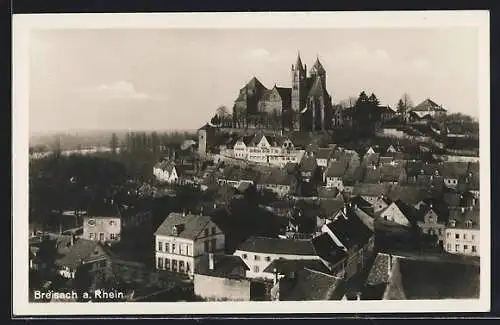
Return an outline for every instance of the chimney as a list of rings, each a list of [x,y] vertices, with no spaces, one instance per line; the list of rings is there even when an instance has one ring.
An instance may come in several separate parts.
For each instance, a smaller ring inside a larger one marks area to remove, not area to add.
[[[182,215],[185,216],[186,216],[186,214],[185,210],[183,210]]]
[[[70,246],[73,246],[74,244],[74,239],[75,235],[73,234],[71,234],[70,239]]]
[[[361,294],[362,293],[358,292],[356,294],[356,300],[360,301],[361,299]]]
[[[214,270],[214,255],[213,253],[209,253],[209,268],[210,270]]]
[[[273,269],[274,277],[274,284],[275,286],[278,282],[278,272],[276,268]]]
[[[461,212],[464,213],[465,213],[465,207],[461,207]]]

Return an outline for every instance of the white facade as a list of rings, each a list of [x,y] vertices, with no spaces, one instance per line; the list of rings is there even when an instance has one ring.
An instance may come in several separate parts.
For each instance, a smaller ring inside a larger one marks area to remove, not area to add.
[[[343,181],[341,177],[337,177],[327,176],[326,179],[326,187],[329,188],[336,188],[340,191],[343,191],[344,187],[343,185]]]
[[[245,263],[249,268],[246,272],[246,278],[259,278],[273,280],[275,274],[263,272],[273,261],[277,259],[282,259],[293,260],[303,259],[307,260],[316,259],[320,260],[319,256],[311,255],[278,254],[272,253],[255,252],[236,250],[233,255],[239,256]]]
[[[120,241],[122,225],[121,224],[121,217],[95,217],[89,216],[84,218],[83,229],[83,238],[89,240],[103,242],[116,242]]]
[[[480,244],[480,230],[472,228],[463,228],[445,227],[444,243],[444,247],[445,251],[449,253],[465,255],[472,256],[479,256]]]
[[[171,171],[165,170],[161,168],[157,167],[153,167],[153,174],[159,182],[173,183],[177,182],[178,178],[178,176],[175,167],[172,167]]]
[[[202,231],[200,236],[195,239],[191,239],[165,235],[155,235],[155,259],[156,269],[169,271],[188,275],[192,277],[199,258],[206,252],[222,252],[225,248],[225,236],[215,224],[209,223]]]
[[[456,178],[444,178],[444,185],[449,188],[456,188],[458,185],[458,179]]]
[[[264,135],[256,146],[248,146],[241,140],[237,141],[232,151],[232,155],[234,158],[243,159],[255,163],[268,164],[276,166],[283,166],[289,162],[296,163],[300,162],[304,154],[304,150],[295,150],[290,140],[285,140],[282,146],[272,146]]]
[[[381,212],[380,216],[382,220],[398,224],[403,226],[407,226],[407,227],[411,226],[410,222],[408,219],[395,203],[390,204],[386,209]]]

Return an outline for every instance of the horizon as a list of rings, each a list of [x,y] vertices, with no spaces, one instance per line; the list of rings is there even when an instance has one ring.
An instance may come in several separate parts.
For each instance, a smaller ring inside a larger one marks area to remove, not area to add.
[[[470,27],[429,28],[299,29],[295,30],[269,29],[222,29],[218,30],[194,29],[115,29],[33,30],[30,41],[30,134],[77,132],[81,130],[101,131],[110,130],[195,130],[209,121],[219,106],[226,106],[230,111],[241,88],[254,76],[268,88],[291,86],[291,65],[295,63],[298,52],[309,70],[317,55],[327,72],[327,89],[334,105],[362,92],[375,93],[382,105],[393,108],[404,93],[408,93],[415,106],[429,98],[452,113],[467,114],[478,120],[478,60],[477,41],[477,29]],[[317,42],[327,39],[332,42]]]

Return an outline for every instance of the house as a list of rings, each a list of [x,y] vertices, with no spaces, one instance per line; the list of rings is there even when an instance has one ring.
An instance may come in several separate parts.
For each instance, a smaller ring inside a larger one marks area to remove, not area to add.
[[[406,172],[404,168],[404,166],[396,164],[397,163],[388,163],[390,164],[380,166],[379,168],[380,172],[380,182],[384,183],[399,184],[404,184],[406,181]]]
[[[233,154],[235,158],[243,159],[246,160],[248,156],[248,147],[250,147],[253,139],[254,139],[254,135],[245,135],[247,136],[243,136],[237,140],[233,147],[234,154],[233,152]]]
[[[398,201],[393,202],[385,209],[380,212],[380,220],[386,223],[394,224],[407,227],[411,227],[412,223],[416,216],[416,211],[414,207],[400,200],[396,200]]]
[[[83,238],[88,240],[99,241],[103,243],[110,243],[119,242],[121,238],[122,224],[122,219],[118,207],[111,205],[95,205],[90,208],[87,214],[83,219]]]
[[[441,164],[441,168],[440,172],[444,179],[444,185],[449,188],[456,189],[458,186],[459,179],[463,176],[466,176],[468,173],[469,163],[465,162],[444,162]]]
[[[110,270],[112,255],[108,248],[98,241],[82,239],[75,240],[72,236],[69,241],[63,245],[59,244],[57,247],[58,254],[60,257],[56,258],[55,263],[58,273],[63,277],[71,279],[74,279],[77,272],[106,272]]]
[[[441,212],[435,208],[433,203],[426,203],[422,201],[417,207],[417,226],[421,229],[422,233],[427,234],[432,236],[436,236],[436,242],[440,247],[444,247],[445,226],[446,220],[446,216]]]
[[[352,207],[348,207],[338,212],[334,219],[322,227],[323,234],[313,239],[314,246],[318,254],[329,269],[332,274],[347,281],[367,268],[368,262],[373,255],[375,238],[373,231],[359,219]]]
[[[379,198],[387,193],[389,187],[385,184],[372,184],[360,183],[359,185],[355,186],[352,195],[355,196],[359,195],[360,196],[369,203],[374,204]]]
[[[442,107],[442,106],[437,104],[433,101],[428,98],[416,106],[409,110],[408,115],[409,121],[417,121],[428,118],[433,119],[441,117],[446,115],[447,110]]]
[[[413,205],[424,199],[431,197],[430,193],[427,189],[414,186],[410,186],[392,185],[387,188],[386,194],[386,198],[393,202],[399,200],[403,201],[407,204]]]
[[[331,160],[324,174],[324,180],[326,180],[326,188],[336,188],[340,191],[344,191],[343,178],[347,169],[347,164],[345,161]]]
[[[479,209],[471,207],[469,208],[462,207],[460,208],[451,209],[448,222],[445,228],[444,247],[445,251],[450,253],[463,255],[476,256],[480,256],[480,220]]]
[[[320,168],[325,169],[326,169],[329,163],[333,156],[333,154],[334,148],[318,148],[314,153],[314,157],[316,158],[317,164]]]
[[[358,165],[358,166],[354,167],[350,165],[342,179],[343,182],[344,192],[352,194],[354,192],[354,188],[357,186],[361,186],[363,185],[359,184],[363,180],[365,171],[364,167]]]
[[[209,216],[174,213],[170,213],[154,233],[155,239],[155,253],[156,269],[170,271],[170,272],[184,274],[192,278],[200,257],[204,253],[212,253],[223,252],[225,248],[225,235]]]
[[[299,165],[299,168],[301,179],[306,182],[309,182],[315,178],[317,173],[318,169],[317,161],[313,153],[309,153],[303,157]]]
[[[274,275],[263,271],[274,261],[281,258],[294,260],[299,259],[319,259],[316,254],[313,244],[310,240],[298,239],[284,239],[252,236],[243,242],[235,251],[234,255],[239,256],[250,269],[246,272],[246,278],[258,278],[270,280],[274,280]]]
[[[167,160],[164,160],[154,165],[153,170],[153,174],[158,181],[161,182],[169,183],[173,183],[177,182],[178,178],[179,178],[175,163],[172,162]]]
[[[244,138],[238,142],[238,150],[235,151],[234,156],[238,154],[237,158],[246,158],[247,161],[255,163],[275,165],[281,167],[290,162],[295,163],[299,163],[304,154],[304,150],[296,149],[291,140],[285,137],[261,134],[257,134],[252,138]],[[245,155],[245,147],[246,149],[246,157]]]
[[[388,254],[378,253],[369,274],[361,293],[361,300],[419,300],[464,299],[479,299],[479,265],[447,261],[432,261],[406,258],[402,256],[395,256]]]
[[[224,300],[225,301],[251,301],[251,296],[252,286],[251,281],[245,278],[246,271],[248,270],[248,266],[243,262],[239,256],[209,253],[200,257],[194,276],[194,293],[198,296],[210,301]]]
[[[321,200],[318,202],[319,208],[318,214],[316,218],[316,225],[319,230],[322,226],[327,223],[334,219],[337,214],[343,209],[344,209],[346,205],[344,200],[336,199],[332,199],[328,200]]]
[[[296,188],[297,184],[297,180],[295,176],[291,174],[287,173],[286,169],[278,169],[274,168],[270,173],[263,174],[257,182],[257,190],[267,189],[275,193],[280,197],[287,195],[294,192]]]

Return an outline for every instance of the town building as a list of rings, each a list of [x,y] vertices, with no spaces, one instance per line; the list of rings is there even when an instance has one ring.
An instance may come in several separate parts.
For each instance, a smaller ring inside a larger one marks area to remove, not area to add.
[[[425,121],[430,119],[434,119],[445,116],[448,111],[430,99],[428,98],[422,102],[408,111],[407,116],[408,121],[412,122],[416,122]]]
[[[459,208],[451,209],[447,224],[445,228],[444,245],[445,251],[450,253],[463,255],[476,256],[480,256],[480,217],[478,208],[471,207],[469,208],[461,207]]]
[[[102,243],[110,243],[119,242],[121,238],[122,226],[122,221],[119,209],[116,207],[111,205],[97,208],[93,211],[94,208],[90,209],[87,214],[83,219],[83,233],[82,238],[93,241],[98,241]]]
[[[107,273],[110,269],[112,254],[107,247],[98,241],[82,239],[75,240],[72,236],[63,243],[59,242],[56,248],[59,257],[55,261],[57,272],[64,278],[74,279],[78,271],[86,272],[102,272]]]
[[[287,195],[291,194],[295,191],[298,181],[296,177],[292,174],[290,174],[284,169],[273,169],[271,172],[262,174],[261,178],[257,181],[257,189],[261,190],[265,189],[273,192],[279,197],[283,197]]]
[[[368,261],[373,257],[375,240],[374,232],[365,224],[359,218],[352,207],[347,206],[338,212],[332,221],[325,224],[322,228],[322,234],[313,239],[314,246],[319,256],[331,272],[334,275],[347,281],[364,270],[368,267]]]
[[[155,253],[156,269],[169,271],[174,273],[183,274],[192,277],[198,262],[201,256],[206,253],[217,253],[225,251],[225,235],[217,225],[213,222],[209,216],[175,213],[170,213],[154,233],[155,239]]]
[[[324,174],[324,179],[326,182],[326,188],[336,188],[340,191],[344,191],[343,177],[345,174],[348,166],[346,160],[331,160]]]
[[[398,201],[393,202],[386,208],[380,212],[380,220],[386,223],[407,227],[411,227],[412,223],[415,219],[416,215],[416,209],[412,206],[400,200],[396,200]]]
[[[316,253],[313,245],[310,240],[296,239],[284,239],[253,236],[243,242],[233,254],[240,257],[250,269],[246,273],[246,278],[258,278],[270,280],[274,280],[274,275],[263,271],[274,261],[281,258],[293,260],[304,259],[319,259]]]
[[[326,71],[317,58],[308,75],[307,66],[302,64],[299,54],[296,63],[291,69],[292,79],[292,88],[284,88],[275,86],[271,89],[266,88],[255,76],[241,89],[238,97],[235,101],[233,109],[233,123],[235,127],[241,128],[245,127],[278,128],[289,130],[312,131],[330,129],[331,125],[332,100],[327,91],[326,80]]]
[[[176,166],[173,162],[166,160],[158,163],[154,165],[153,170],[153,174],[158,181],[164,183],[175,183],[178,181],[179,177],[178,172],[176,168]]]

